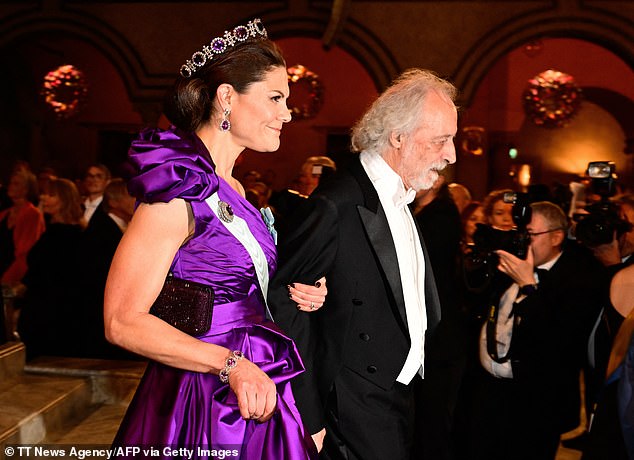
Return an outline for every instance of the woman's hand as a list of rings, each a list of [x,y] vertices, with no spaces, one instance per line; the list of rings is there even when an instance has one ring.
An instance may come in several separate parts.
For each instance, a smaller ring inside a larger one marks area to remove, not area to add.
[[[240,413],[243,419],[247,420],[251,419],[260,422],[266,422],[271,418],[275,410],[277,402],[277,395],[275,383],[256,365],[245,358],[239,360],[236,366],[229,373],[229,384],[231,389],[237,396]]]
[[[306,312],[314,312],[321,308],[324,304],[327,295],[326,278],[324,276],[315,282],[314,286],[298,283],[293,283],[288,286],[289,296],[297,305],[298,310]]]

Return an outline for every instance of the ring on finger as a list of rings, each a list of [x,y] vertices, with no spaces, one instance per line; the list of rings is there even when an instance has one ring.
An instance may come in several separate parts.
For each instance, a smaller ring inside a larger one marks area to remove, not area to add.
[[[314,310],[315,309],[315,305],[312,301],[310,304],[310,310]]]

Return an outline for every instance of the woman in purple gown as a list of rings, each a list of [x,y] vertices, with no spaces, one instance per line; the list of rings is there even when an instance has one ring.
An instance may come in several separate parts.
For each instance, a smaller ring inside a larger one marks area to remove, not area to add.
[[[266,32],[258,18],[215,39],[184,64],[164,109],[173,126],[168,130],[145,130],[130,148],[130,159],[137,171],[128,188],[140,203],[113,259],[105,291],[105,315],[106,335],[111,342],[151,359],[113,444],[131,449],[123,452],[135,457],[182,458],[300,459],[317,457],[317,450],[310,436],[305,432],[291,392],[290,380],[304,369],[293,342],[267,319],[266,294],[269,278],[276,269],[275,232],[268,212],[257,210],[244,198],[245,190],[232,175],[233,165],[244,148],[264,152],[278,150],[281,127],[292,118],[286,104],[289,93],[285,63],[278,48],[266,36]],[[211,327],[203,336],[191,337],[148,312],[168,275],[211,286],[215,294]],[[308,312],[319,308],[325,299],[325,279],[313,286],[296,284],[288,290],[300,309]]]

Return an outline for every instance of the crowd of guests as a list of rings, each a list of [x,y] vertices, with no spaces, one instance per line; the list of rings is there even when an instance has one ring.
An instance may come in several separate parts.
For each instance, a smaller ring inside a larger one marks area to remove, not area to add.
[[[632,266],[634,262],[634,197],[629,190],[622,190],[609,200],[611,209],[597,219],[603,224],[589,229],[591,233],[611,228],[612,239],[600,244],[576,241],[576,227],[589,214],[577,205],[574,212],[569,212],[570,204],[542,186],[531,187],[525,195],[509,189],[493,190],[481,200],[472,200],[466,188],[459,184],[445,185],[440,180],[438,186],[419,197],[413,209],[428,247],[442,301],[443,319],[449,319],[454,338],[466,337],[452,343],[456,350],[451,361],[458,370],[452,382],[459,381],[458,389],[448,396],[448,407],[453,407],[453,456],[460,459],[554,458],[562,434],[583,425],[587,431],[566,444],[583,451],[583,459],[628,459],[627,445],[632,456],[632,363],[627,361],[627,350],[633,354],[634,280]],[[521,257],[512,254],[517,248],[507,243],[513,240],[521,247],[523,233],[533,249]],[[603,199],[588,186],[585,190],[586,210]],[[584,388],[586,420],[580,420],[580,388]],[[517,227],[523,215],[525,219],[523,231]],[[518,194],[527,201],[518,202]]]
[[[632,421],[632,410],[619,407],[619,395],[632,371],[632,344],[634,257],[634,195],[625,190],[612,200],[624,225],[609,243],[591,246],[574,241],[577,216],[573,220],[570,202],[557,200],[545,187],[535,187],[526,205],[531,209],[525,231],[532,246],[543,245],[543,260],[479,247],[478,233],[484,226],[504,232],[517,231],[517,206],[510,197],[517,195],[512,189],[493,190],[480,200],[473,198],[466,187],[456,183],[446,184],[442,175],[430,190],[419,194],[410,206],[425,239],[442,306],[443,354],[428,357],[445,363],[437,403],[449,409],[452,445],[448,449],[452,458],[515,458],[520,450],[547,459],[556,452],[560,434],[595,420],[591,431],[584,433],[576,447],[584,450],[584,459],[625,458],[628,441],[618,427]],[[122,178],[113,178],[105,165],[92,164],[80,181],[57,177],[50,168],[36,176],[27,163],[18,163],[2,189],[0,217],[0,270],[5,302],[11,302],[15,315],[4,319],[5,340],[18,338],[26,343],[28,359],[41,355],[80,356],[104,358],[135,358],[131,354],[107,343],[103,331],[103,292],[112,257],[134,211],[135,202]],[[250,171],[242,177],[247,198],[256,208],[271,207],[281,228],[285,216],[337,168],[333,161],[325,156],[308,157],[290,187],[277,192],[261,173]],[[581,369],[584,377],[586,420],[579,420]],[[601,199],[586,189],[586,205]]]
[[[0,189],[6,198],[4,209],[0,211],[0,279],[3,289],[4,312],[2,333],[0,337],[2,341],[19,339],[25,342],[28,360],[41,355],[76,356],[102,358],[129,358],[133,356],[107,343],[103,330],[103,291],[112,256],[134,211],[135,200],[128,194],[125,182],[119,178],[111,178],[108,168],[100,164],[91,165],[81,180],[73,181],[58,176],[49,168],[42,171],[36,176],[27,163],[21,162],[14,167],[6,188]]]
[[[103,292],[111,261],[118,244],[134,212],[135,200],[128,192],[126,182],[121,178],[112,178],[108,167],[102,164],[91,164],[80,179],[72,180],[58,176],[54,169],[47,167],[35,172],[27,162],[19,161],[14,166],[5,186],[0,183],[0,278],[6,315],[0,315],[0,343],[20,338],[26,345],[29,360],[41,355],[76,356],[103,358],[136,358],[131,354],[108,343],[103,334]],[[279,191],[273,189],[273,175],[247,171],[242,178],[248,200],[258,209],[269,206],[275,211],[279,227],[284,213],[290,213],[299,200],[306,198],[317,186],[322,175],[326,176],[336,169],[334,162],[326,155],[307,158],[289,187]]]
[[[620,427],[624,424],[631,428],[634,408],[622,409],[619,420],[618,391],[631,393],[634,308],[634,256],[634,197],[631,190],[621,190],[611,199],[615,216],[623,224],[616,227],[613,240],[601,245],[576,240],[575,228],[593,204],[602,200],[586,180],[583,201],[578,200],[578,182],[571,185],[569,195],[542,185],[530,187],[524,194],[511,189],[497,189],[475,200],[466,186],[458,183],[447,184],[442,175],[429,191],[419,193],[410,207],[424,237],[438,287],[442,307],[444,339],[441,356],[428,356],[443,362],[442,384],[435,386],[436,402],[451,412],[449,458],[464,459],[554,458],[562,434],[583,427],[585,431],[565,444],[583,451],[583,459],[627,458],[627,439]],[[267,199],[256,203],[277,209],[280,220],[337,167],[332,163],[323,178],[313,166],[325,157],[310,157],[302,167],[296,181],[286,190],[266,193]],[[526,253],[516,258],[510,243],[535,246],[542,259],[526,261]],[[502,256],[490,248],[492,238],[511,254]],[[518,229],[519,218],[524,218],[523,229]],[[491,321],[492,304],[497,316]],[[302,188],[312,180],[313,188]],[[630,384],[626,384],[628,362]]]
[[[168,445],[170,454],[196,447],[252,459],[325,459],[474,460],[554,460],[562,434],[580,425],[582,369],[587,413],[584,460],[634,458],[633,244],[634,199],[625,193],[606,207],[610,220],[593,227],[592,188],[582,198],[535,185],[525,193],[496,189],[476,203],[462,184],[446,184],[441,172],[456,161],[455,137],[458,131],[457,87],[425,69],[407,69],[376,99],[351,130],[351,155],[344,168],[325,156],[309,157],[288,189],[273,193],[267,174],[252,172],[236,178],[233,171],[245,149],[268,153],[279,149],[281,128],[293,118],[286,104],[290,93],[285,59],[258,18],[215,38],[183,64],[165,99],[164,113],[172,127],[144,129],[128,151],[135,173],[127,185],[101,165],[91,165],[77,183],[43,170],[36,179],[28,164],[18,164],[8,181],[6,209],[0,212],[0,264],[3,295],[18,312],[16,337],[25,342],[28,360],[41,355],[116,357],[123,351],[107,345],[105,338],[149,362],[112,445],[119,447]]]

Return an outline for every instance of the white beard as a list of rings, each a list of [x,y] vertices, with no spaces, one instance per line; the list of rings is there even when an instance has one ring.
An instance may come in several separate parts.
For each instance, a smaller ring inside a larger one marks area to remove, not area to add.
[[[408,181],[410,185],[410,187],[416,191],[428,190],[432,188],[435,183],[438,179],[440,170],[444,169],[445,164],[441,164],[437,165],[433,165],[431,169],[427,170],[423,173],[414,176],[410,176]]]

